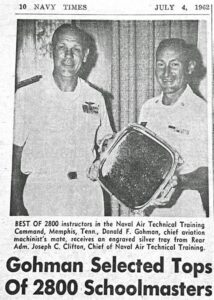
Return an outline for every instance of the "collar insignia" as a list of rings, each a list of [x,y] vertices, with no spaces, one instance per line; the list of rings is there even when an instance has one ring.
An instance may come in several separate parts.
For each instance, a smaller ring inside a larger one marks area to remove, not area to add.
[[[186,129],[179,128],[172,125],[170,125],[167,127],[175,132],[182,134],[189,135],[190,131]]]
[[[93,102],[85,102],[82,106],[84,114],[85,113],[94,114],[98,114],[99,110],[99,106],[98,106]]]

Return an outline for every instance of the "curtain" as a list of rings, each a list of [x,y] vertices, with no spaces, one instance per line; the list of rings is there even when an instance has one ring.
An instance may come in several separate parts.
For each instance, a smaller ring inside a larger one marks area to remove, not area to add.
[[[207,25],[206,21],[201,21],[199,22],[198,31],[198,44],[197,42],[198,49],[199,49],[203,59],[203,63],[206,68],[207,64],[207,34],[206,36],[207,29]],[[206,100],[207,98],[207,79],[205,76],[202,81],[200,83],[200,91]]]
[[[60,24],[74,22],[93,36],[96,43],[97,59],[86,78],[89,81],[99,90],[103,93],[109,113],[112,126],[117,132],[130,123],[137,122],[139,112],[143,103],[150,98],[158,94],[160,89],[155,79],[154,63],[155,59],[155,51],[160,41],[165,38],[177,37],[185,39],[187,43],[198,45],[198,28],[201,23],[195,20],[159,21],[131,21],[81,20],[77,21],[67,20],[19,20],[17,26],[17,70],[16,77],[18,81],[28,78],[37,74],[44,74],[52,69],[51,46],[51,38],[54,31]],[[121,215],[125,216],[129,214],[129,210],[122,206],[113,199],[107,202],[108,214],[116,216]]]

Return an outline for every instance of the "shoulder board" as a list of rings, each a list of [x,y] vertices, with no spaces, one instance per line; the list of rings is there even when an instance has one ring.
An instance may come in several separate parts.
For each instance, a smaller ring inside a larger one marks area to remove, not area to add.
[[[19,82],[16,84],[16,90],[17,90],[22,87],[26,86],[39,81],[42,77],[42,75],[37,75],[32,77]]]

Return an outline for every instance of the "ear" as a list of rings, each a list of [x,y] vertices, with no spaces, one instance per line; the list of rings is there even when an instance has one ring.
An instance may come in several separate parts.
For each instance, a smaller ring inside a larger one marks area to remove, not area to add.
[[[49,47],[50,51],[50,57],[53,58],[53,46],[51,42],[50,44],[50,49]]]
[[[89,55],[89,49],[87,48],[84,53],[83,62],[84,63],[86,63],[88,55]]]
[[[192,74],[194,72],[196,65],[196,61],[192,60],[190,60],[188,64],[188,74]]]

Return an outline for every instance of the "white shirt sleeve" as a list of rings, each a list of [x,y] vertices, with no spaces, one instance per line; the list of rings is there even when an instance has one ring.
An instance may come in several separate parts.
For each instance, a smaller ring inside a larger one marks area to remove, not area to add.
[[[113,133],[110,123],[107,111],[105,104],[105,102],[102,96],[101,95],[100,104],[100,126],[98,130],[97,141],[98,144],[102,141],[104,137],[108,135],[112,135]]]
[[[26,113],[25,96],[25,92],[24,94],[23,90],[18,90],[16,93],[15,97],[14,116],[14,138],[13,143],[18,146],[23,146],[27,138],[28,134],[28,127],[29,127],[27,123]]]
[[[143,123],[144,115],[144,104],[141,108],[140,114],[138,120],[139,125],[142,121]]]
[[[148,101],[147,101],[145,102],[144,102],[141,108],[141,109],[138,121],[139,124],[143,122],[147,122],[148,120],[147,121],[149,113],[148,105]]]

